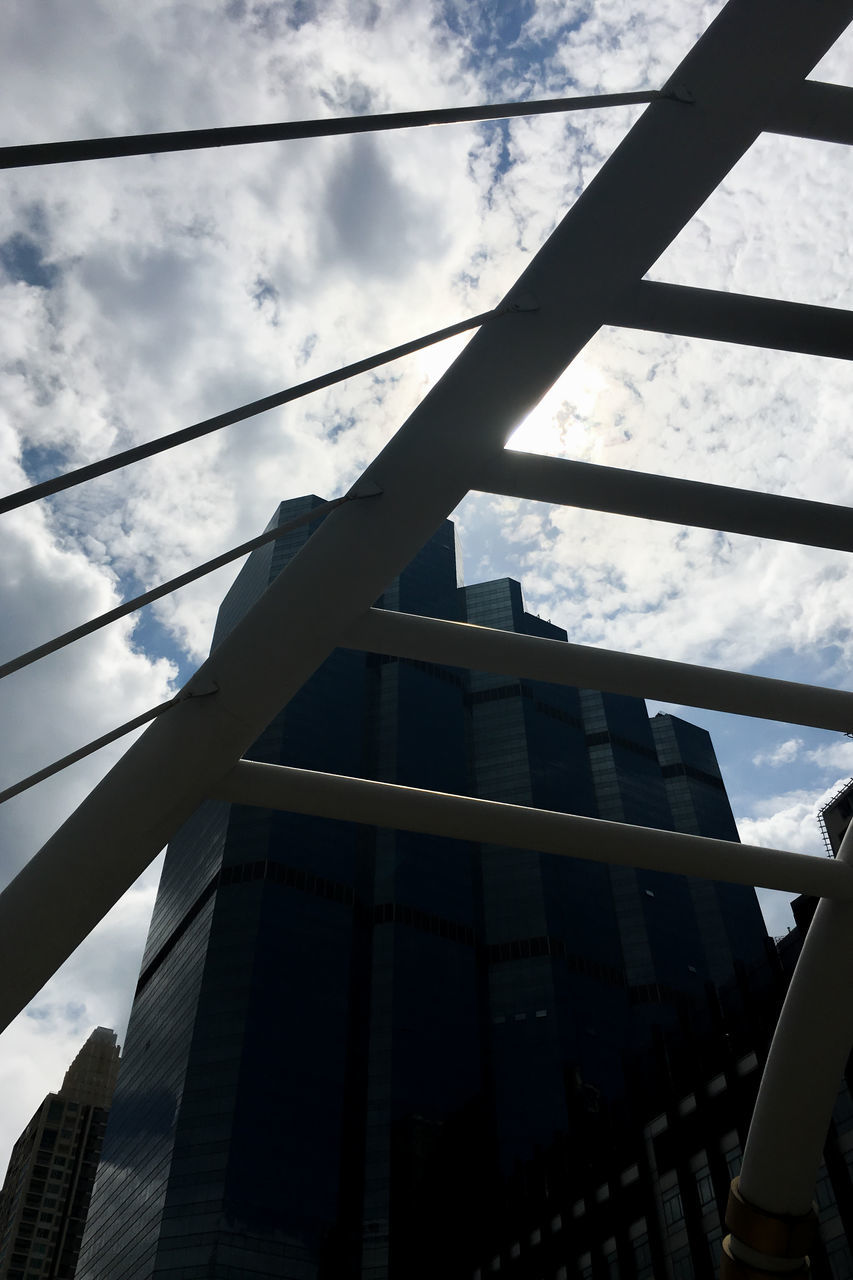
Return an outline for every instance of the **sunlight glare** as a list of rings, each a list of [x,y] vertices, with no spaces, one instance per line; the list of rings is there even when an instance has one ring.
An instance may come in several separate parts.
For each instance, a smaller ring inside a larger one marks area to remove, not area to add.
[[[607,382],[596,366],[585,362],[582,356],[577,358],[514,432],[507,443],[509,448],[550,456],[590,460],[595,448],[595,429],[596,407]]]

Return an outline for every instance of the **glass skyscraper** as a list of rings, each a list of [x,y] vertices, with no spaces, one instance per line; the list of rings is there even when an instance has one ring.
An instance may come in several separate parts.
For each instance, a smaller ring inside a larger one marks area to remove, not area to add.
[[[580,1138],[589,1112],[626,1097],[626,1063],[693,1008],[707,1008],[708,989],[765,958],[767,937],[752,889],[209,801],[170,844],[142,966],[78,1273],[87,1280],[163,1280],[471,1276],[509,1186],[550,1148]],[[668,715],[649,718],[641,700],[339,649],[327,660],[255,744],[251,758],[700,834],[738,838],[709,737],[704,731]],[[509,579],[460,588],[453,525],[447,521],[379,601],[378,606],[564,640],[565,631],[525,612],[519,584]],[[310,536],[310,524],[253,553],[222,604],[214,647]],[[282,504],[273,520],[280,524],[321,504],[307,496]]]

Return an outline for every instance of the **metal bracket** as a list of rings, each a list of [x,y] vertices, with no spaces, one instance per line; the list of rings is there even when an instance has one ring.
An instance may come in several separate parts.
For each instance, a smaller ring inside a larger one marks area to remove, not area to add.
[[[364,478],[359,480],[348,493],[347,497],[360,499],[378,496],[382,495],[383,491],[380,485],[373,480]]]
[[[666,86],[662,89],[659,96],[666,99],[679,102],[690,105],[694,104],[696,100],[695,96],[691,90],[681,83]]]
[[[503,311],[506,312],[534,312],[539,310],[540,306],[539,302],[533,294],[529,292],[519,292],[511,297]]]
[[[211,696],[219,691],[219,685],[212,677],[208,677],[193,684],[192,682],[183,688],[178,695],[177,701],[182,701],[193,698]]]
[[[814,1208],[801,1215],[776,1215],[752,1204],[743,1197],[739,1187],[740,1178],[736,1177],[732,1180],[725,1218],[726,1225],[737,1240],[756,1252],[780,1259],[801,1259],[805,1257],[813,1241],[817,1225],[817,1216]]]

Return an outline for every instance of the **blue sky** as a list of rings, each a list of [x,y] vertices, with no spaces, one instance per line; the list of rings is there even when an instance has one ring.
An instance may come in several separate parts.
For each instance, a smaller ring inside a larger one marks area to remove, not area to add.
[[[208,416],[494,306],[640,113],[628,108],[580,115],[4,173],[0,219],[0,475],[4,492]],[[526,1],[522,4],[327,0],[294,4],[100,0],[9,0],[0,16],[2,143],[659,87],[721,6],[677,0]],[[4,519],[2,656],[11,656],[261,531],[282,497],[343,492],[465,344],[462,338]],[[468,582],[508,574],[523,582],[528,606],[585,643],[849,688],[853,650],[853,595],[841,554],[472,495],[457,512]],[[841,503],[853,500],[849,414],[853,376],[848,363],[609,329],[601,331],[513,438],[517,448]],[[654,267],[655,279],[849,307],[853,173],[844,148],[763,136]],[[8,783],[164,699],[206,652],[216,606],[235,572],[225,570],[0,686],[7,744],[2,777]],[[157,880],[152,868],[2,1039],[0,1148],[7,1146],[96,1022],[123,1028]],[[815,809],[853,770],[853,742],[844,736],[676,709],[712,731],[744,840],[821,854]],[[15,873],[118,757],[116,746],[0,811],[3,879]],[[853,41],[848,33],[814,74],[853,84]],[[783,899],[763,900],[771,932],[782,933],[790,920]]]

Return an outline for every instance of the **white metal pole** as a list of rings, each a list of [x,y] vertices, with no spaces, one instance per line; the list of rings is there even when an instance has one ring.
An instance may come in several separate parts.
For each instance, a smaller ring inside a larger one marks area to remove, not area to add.
[[[739,1185],[743,1198],[752,1205],[774,1217],[798,1217],[808,1214],[813,1198],[816,1178],[833,1106],[853,1040],[853,903],[823,897],[811,923],[782,1010],[763,1075],[745,1149]],[[731,1249],[746,1262],[772,1270],[784,1270],[771,1255],[758,1261],[735,1235]],[[843,839],[835,864],[853,871],[853,824]]]
[[[845,551],[853,551],[853,512],[850,508],[694,481],[509,450],[484,460],[474,487],[491,493],[672,523],[714,529]]]
[[[495,629],[371,608],[342,634],[341,645],[390,655],[573,686],[596,689],[792,723],[843,731],[853,728],[853,693],[696,665],[522,635]]]
[[[685,874],[788,891],[830,896],[846,902],[853,898],[853,869],[830,859],[516,805],[283,766],[241,760],[211,792],[215,799],[489,844],[581,858],[587,860]]]

